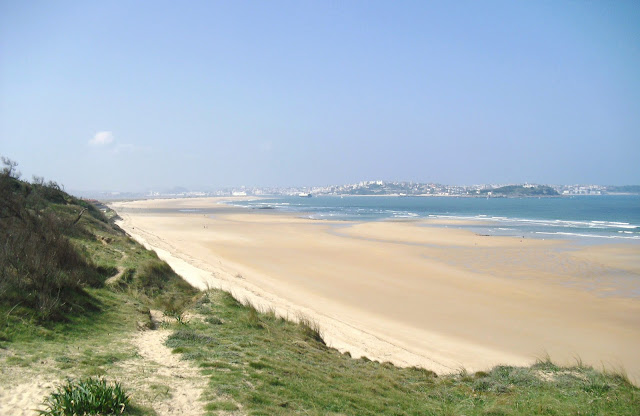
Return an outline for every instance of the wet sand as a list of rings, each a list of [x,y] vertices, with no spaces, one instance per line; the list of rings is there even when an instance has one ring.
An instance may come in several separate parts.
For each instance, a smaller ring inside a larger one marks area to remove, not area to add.
[[[634,383],[640,381],[640,300],[639,245],[581,247],[568,242],[480,236],[468,231],[439,227],[424,221],[398,221],[359,223],[316,221],[271,211],[251,210],[220,205],[218,198],[118,202],[110,205],[124,218],[120,225],[133,236],[154,249],[195,287],[220,287],[265,308],[273,306],[279,314],[294,318],[302,313],[318,321],[328,344],[353,355],[403,365],[418,365],[441,373],[457,371],[464,367],[469,371],[485,370],[497,364],[528,365],[548,354],[556,363],[573,364],[578,357],[585,363],[611,369],[624,368]]]

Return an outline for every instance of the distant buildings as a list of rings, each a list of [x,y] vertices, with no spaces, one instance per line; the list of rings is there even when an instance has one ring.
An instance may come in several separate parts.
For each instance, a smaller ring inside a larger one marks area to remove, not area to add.
[[[553,186],[560,194],[565,195],[601,195],[607,193],[607,187],[598,185],[562,185],[558,186]]]
[[[380,180],[364,181],[352,184],[306,187],[239,187],[221,189],[214,191],[191,191],[184,188],[175,188],[166,192],[151,191],[144,193],[95,192],[91,193],[84,193],[82,196],[105,200],[114,199],[195,197],[218,196],[290,196],[309,195],[318,196],[327,195],[331,196],[354,195],[424,196],[439,196],[472,197],[492,195],[491,191],[498,188],[514,185],[519,185],[525,188],[534,188],[540,186],[536,184],[490,184],[468,185],[445,185],[433,183],[399,182],[387,182]],[[612,193],[629,193],[640,194],[640,186],[565,185],[548,185],[561,195],[567,196],[576,195],[602,195]]]

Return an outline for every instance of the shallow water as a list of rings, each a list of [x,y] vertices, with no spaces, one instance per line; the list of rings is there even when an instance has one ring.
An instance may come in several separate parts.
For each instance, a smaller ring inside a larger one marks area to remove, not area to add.
[[[319,197],[308,198],[288,197],[231,202],[236,206],[257,209],[272,208],[277,211],[298,213],[312,219],[343,221],[373,221],[389,219],[442,219],[455,221],[464,220],[466,224],[456,224],[455,228],[466,228],[480,234],[514,236],[533,238],[558,238],[578,240],[588,243],[621,242],[640,242],[640,196],[632,195],[617,196],[606,195],[602,196],[582,196],[551,198],[489,198],[427,197]]]

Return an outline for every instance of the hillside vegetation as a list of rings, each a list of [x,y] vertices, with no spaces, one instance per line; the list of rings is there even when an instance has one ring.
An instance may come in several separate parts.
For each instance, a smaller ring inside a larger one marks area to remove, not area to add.
[[[33,183],[21,182],[13,170],[7,168],[0,176],[0,370],[0,402],[16,396],[15,389],[45,380],[79,379],[78,385],[86,385],[85,378],[97,376],[117,380],[131,396],[132,405],[126,409],[126,414],[153,415],[161,408],[180,412],[171,405],[192,379],[145,358],[141,349],[155,338],[139,336],[170,331],[164,348],[197,369],[197,379],[202,381],[195,414],[218,415],[573,415],[638,415],[640,411],[640,390],[629,383],[623,373],[610,374],[578,364],[570,368],[556,366],[547,358],[530,367],[499,366],[489,371],[470,374],[462,369],[457,374],[441,376],[420,368],[405,368],[348,356],[324,344],[321,329],[306,318],[297,324],[239,302],[229,294],[218,290],[196,292],[155,255],[131,239],[113,223],[116,214],[103,206],[99,208],[65,193],[56,183],[37,180]],[[163,323],[151,320],[151,309],[161,310],[165,316]]]
[[[95,289],[125,292],[145,306],[176,312],[183,308],[196,292],[164,262],[132,240],[100,211],[94,205],[65,193],[57,183],[40,179],[30,183],[20,180],[12,169],[6,166],[0,177],[0,340],[9,340],[16,331],[37,327],[52,328],[55,324],[66,322],[78,315],[100,313],[102,306],[96,295]]]

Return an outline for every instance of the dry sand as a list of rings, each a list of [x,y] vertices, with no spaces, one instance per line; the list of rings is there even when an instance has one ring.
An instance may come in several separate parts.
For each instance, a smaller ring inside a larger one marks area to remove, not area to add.
[[[263,307],[274,307],[279,314],[293,318],[302,313],[318,321],[329,344],[350,354],[402,365],[418,365],[441,373],[458,371],[463,367],[470,371],[484,370],[498,364],[528,365],[547,354],[556,362],[571,364],[578,358],[597,367],[624,368],[633,381],[640,382],[640,302],[639,245],[578,247],[567,242],[479,236],[467,231],[438,227],[419,221],[356,223],[335,223],[309,220],[275,212],[248,210],[221,205],[219,198],[196,199],[156,200],[112,203],[112,207],[122,216],[121,227],[155,251],[195,287],[220,287]],[[188,210],[207,209],[206,213]]]

